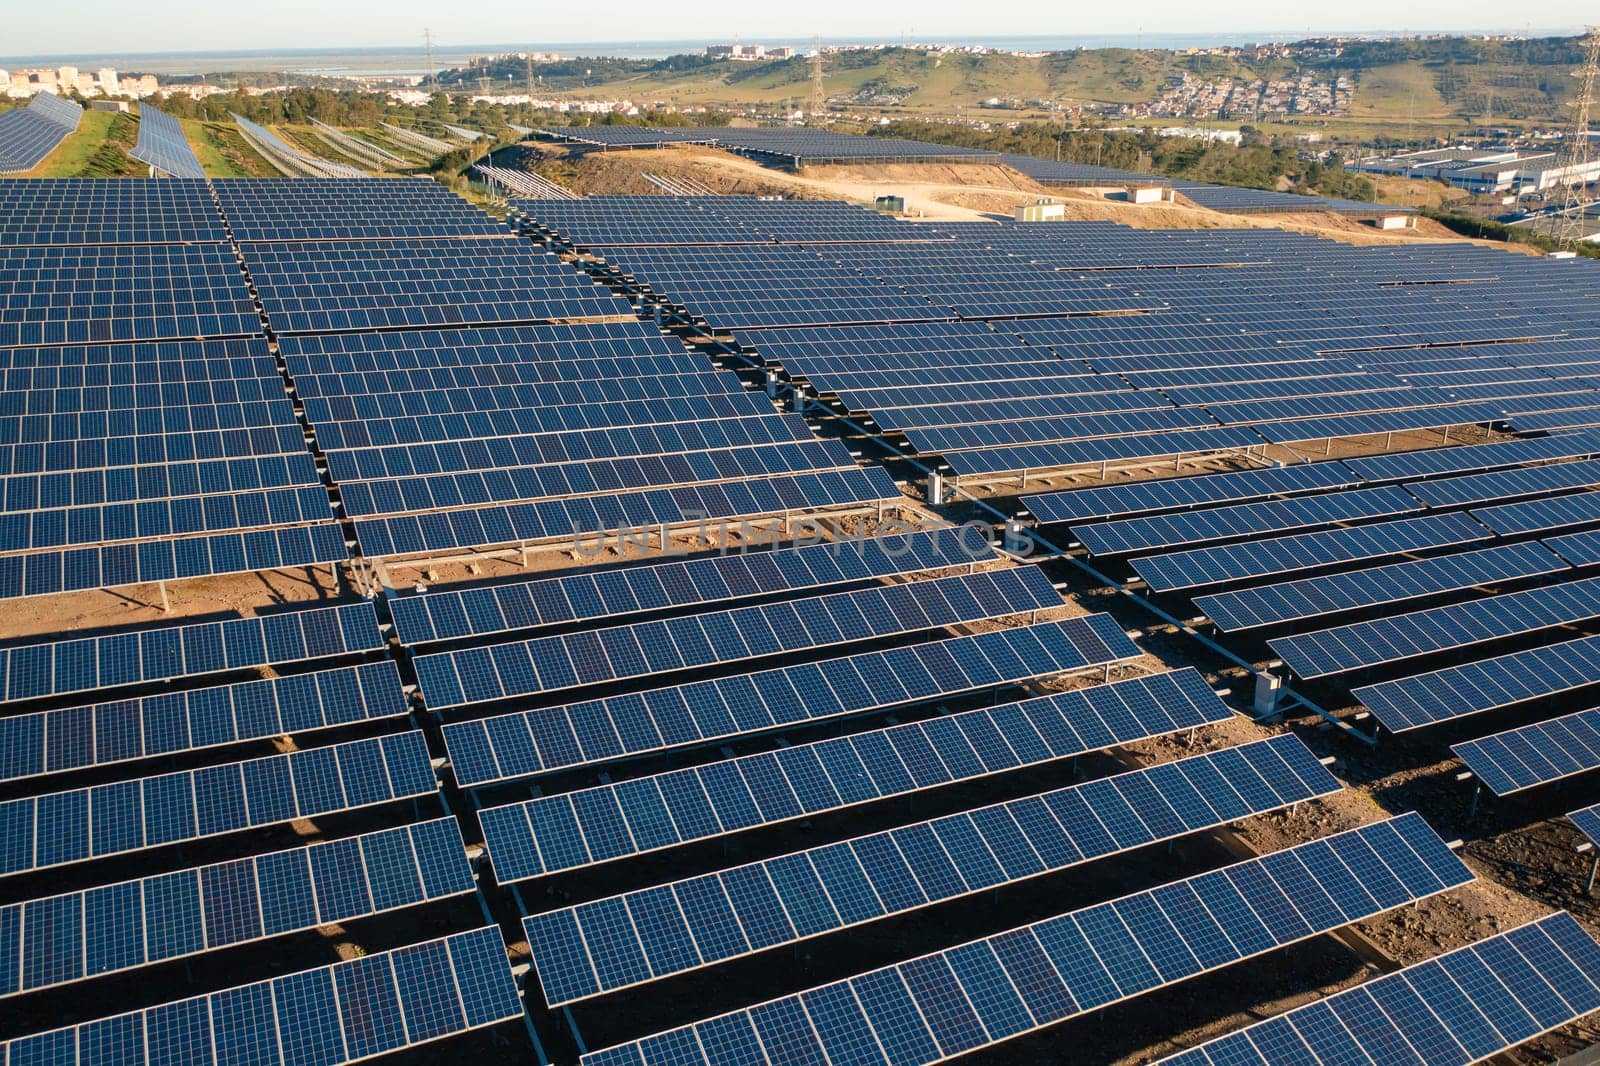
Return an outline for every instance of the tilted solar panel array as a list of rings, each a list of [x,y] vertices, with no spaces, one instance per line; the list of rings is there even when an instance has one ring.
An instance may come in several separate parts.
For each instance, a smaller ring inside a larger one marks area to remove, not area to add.
[[[0,368],[6,387],[0,418],[0,474],[6,481],[0,548],[0,598],[45,595],[173,580],[336,563],[348,555],[261,322],[207,181],[175,179],[9,181],[0,209],[4,267],[0,272]]]
[[[1270,1066],[1283,1062],[1415,1061],[1437,1066],[1477,1063],[1600,1009],[1600,948],[1569,913],[1561,911],[1392,973],[1158,1061],[1163,1066]]]
[[[40,91],[36,94],[26,107],[18,107],[0,114],[0,174],[21,173],[32,169],[40,163],[68,136],[76,130],[82,115],[82,107],[74,102],[62,99],[53,93]]]
[[[558,1006],[990,889],[1338,791],[1340,786],[1295,737],[1282,737],[1024,798],[765,860],[692,880],[647,888],[524,919],[547,1003]],[[1052,813],[1044,824],[1021,824],[1041,803]],[[634,935],[616,933],[631,920]]]
[[[1473,876],[1417,815],[1406,815],[1053,918],[713,1019],[586,1055],[585,1066],[645,1066],[658,1062],[794,1061],[799,1054],[823,1062],[853,1046],[884,1046],[901,1062],[930,1064],[1107,1006],[1467,883]]]
[[[129,152],[130,157],[146,163],[166,176],[174,178],[203,179],[207,176],[192,147],[189,143],[178,120],[143,102],[139,111],[138,141]]]

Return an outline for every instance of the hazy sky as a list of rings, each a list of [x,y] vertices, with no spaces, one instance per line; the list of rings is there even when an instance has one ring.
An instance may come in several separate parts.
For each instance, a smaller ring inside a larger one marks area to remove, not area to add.
[[[863,3],[858,0],[810,0],[804,3],[752,3],[747,0],[700,0],[692,5],[568,0],[557,2],[398,0],[359,4],[341,0],[274,0],[252,5],[219,0],[66,0],[59,2],[0,0],[0,55],[121,53],[410,45],[427,26],[443,46],[501,42],[548,43],[639,40],[747,39],[805,43],[814,35],[894,40],[910,33],[922,40],[959,36],[1235,33],[1301,34],[1320,32],[1522,29],[1518,9],[1485,0],[1423,0],[1405,5],[1388,0],[1350,0],[1332,5],[1285,4],[1280,0],[1238,0],[1226,5],[1179,0],[1149,0],[1141,5],[1046,2],[995,6],[966,0],[926,0],[922,3]],[[1537,28],[1577,26],[1596,15],[1591,5],[1558,0],[1529,9]]]

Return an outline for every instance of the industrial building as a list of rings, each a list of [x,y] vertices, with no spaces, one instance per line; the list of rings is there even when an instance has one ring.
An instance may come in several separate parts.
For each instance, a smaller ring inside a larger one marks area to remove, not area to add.
[[[1405,177],[1421,180],[1439,180],[1477,195],[1508,193],[1525,196],[1572,184],[1588,184],[1600,179],[1600,158],[1579,166],[1563,163],[1558,154],[1551,151],[1531,152],[1507,148],[1449,148],[1366,158],[1346,164],[1347,169],[1363,173]]]

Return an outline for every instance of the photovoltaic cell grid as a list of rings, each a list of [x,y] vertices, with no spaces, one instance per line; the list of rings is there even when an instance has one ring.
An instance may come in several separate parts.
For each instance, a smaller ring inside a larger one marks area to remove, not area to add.
[[[1227,720],[1232,714],[1195,670],[1137,678],[811,743],[638,779],[481,810],[479,817],[497,879],[506,883],[606,862],[703,839],[1042,763]],[[464,786],[515,776],[515,766],[468,765],[455,747],[451,762]],[[1016,816],[1036,817],[1036,807]]]
[[[1072,527],[1073,535],[1095,555],[1117,554],[1298,529],[1346,521],[1392,516],[1422,509],[1415,499],[1399,487],[1386,486],[1282,500],[1242,504],[1156,516],[1123,519]]]
[[[47,255],[34,248],[0,248],[0,346],[26,346],[260,335],[261,323],[237,260],[223,244],[92,246],[91,245],[54,246]]]
[[[1562,911],[1365,983],[1161,1060],[1161,1066],[1264,1066],[1290,1062],[1414,1062],[1437,1066],[1469,1066],[1600,1009],[1600,991],[1595,976],[1600,970],[1600,948],[1569,913]]]
[[[16,108],[0,114],[0,174],[20,173],[34,168],[68,136],[76,130],[82,115],[82,107],[48,92],[38,92],[26,107]]]
[[[1562,573],[1568,565],[1538,542],[1501,545],[1434,558],[1407,561],[1372,568],[1196,597],[1194,602],[1222,631],[1231,632],[1322,616],[1503,582]]]
[[[557,1006],[1023,880],[1336,792],[1342,787],[1297,738],[1284,736],[873,834],[665,885],[659,885],[523,919],[547,1003]]]
[[[1600,683],[1600,637],[1585,637],[1565,642],[1488,658],[1440,670],[1356,688],[1353,693],[1389,731],[1398,733],[1570,691]]]
[[[930,1064],[1143,994],[1468,883],[1474,876],[1417,815],[1409,814],[1084,909],[583,1057],[585,1066],[647,1066],[664,1062],[828,1061],[854,1047],[884,1046],[896,1062]]]
[[[1552,628],[1600,617],[1600,578],[1589,578],[1380,618],[1315,632],[1275,638],[1268,644],[1301,678],[1314,678],[1399,662],[1406,659]]]
[[[362,330],[634,317],[631,306],[525,241],[507,234],[500,237],[438,237],[377,241],[252,242],[241,246],[245,261],[274,330],[285,333]]]
[[[326,179],[313,183],[284,181],[274,178],[229,178],[211,183],[235,238],[241,242],[376,239],[399,240],[430,237],[505,236],[506,227],[429,178],[388,178],[375,187],[363,179]]]
[[[0,996],[13,995],[377,914],[474,891],[474,880],[458,827],[450,817],[365,834],[13,904],[0,909]]]
[[[0,804],[0,876],[38,870],[435,793],[437,786],[421,732],[409,732],[256,759],[8,801]]]
[[[362,170],[316,157],[294,148],[270,130],[236,113],[229,112],[240,132],[249,143],[264,154],[280,171],[293,176],[321,178],[363,178],[368,176]]]
[[[173,178],[205,179],[206,173],[188,142],[179,121],[146,103],[140,103],[137,144],[129,152],[130,156]]]
[[[495,634],[583,620],[610,619],[647,611],[813,589],[856,581],[992,561],[998,558],[986,540],[969,529],[954,528],[879,539],[834,542],[762,552],[749,552],[516,582],[459,591],[441,591],[393,600],[390,605],[400,640],[408,645]]]
[[[194,1066],[217,1066],[245,1062],[313,1062],[328,1066],[354,1062],[523,1016],[500,930],[490,926],[131,1013],[11,1040],[3,1046],[5,1066],[47,1062],[67,1066],[95,1066],[114,1061],[180,1062]]]
[[[1504,795],[1556,781],[1600,767],[1600,710],[1591,709],[1452,745],[1452,750],[1467,766],[1483,785],[1496,795]]]
[[[809,650],[1060,606],[1062,601],[1049,579],[1035,567],[1021,567],[841,593],[620,626],[416,657],[414,662],[422,692],[433,709],[441,709]]]
[[[475,778],[494,765],[496,775],[531,777],[554,770],[771,730],[793,724],[847,716],[1136,658],[1140,651],[1109,616],[1098,614],[793,666],[512,715],[445,725],[446,745]]]
[[[112,244],[148,244],[227,241],[227,234],[206,181],[187,178],[163,179],[127,178],[115,180],[79,178],[19,179],[7,183],[0,201],[0,247]]]
[[[1112,518],[1219,503],[1243,502],[1264,497],[1349,488],[1361,481],[1338,463],[1308,463],[1287,467],[1165,479],[1133,484],[1084,489],[1024,497],[1022,503],[1042,524]]]
[[[337,607],[293,611],[225,621],[143,629],[97,637],[16,645],[0,649],[0,702],[13,702],[242,669],[373,651],[385,646],[373,606],[366,602]]]
[[[0,780],[8,781],[317,730],[409,713],[395,664],[385,661],[343,668],[20,715],[0,719]]]
[[[1491,532],[1464,514],[1443,514],[1281,537],[1256,539],[1245,543],[1133,558],[1130,565],[1156,591],[1172,591],[1291,572],[1488,540]]]

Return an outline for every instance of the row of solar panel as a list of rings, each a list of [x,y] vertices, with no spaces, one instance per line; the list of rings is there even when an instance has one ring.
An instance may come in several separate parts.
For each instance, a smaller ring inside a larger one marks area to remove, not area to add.
[[[757,596],[822,588],[831,585],[993,561],[997,557],[981,532],[963,526],[884,537],[662,562],[647,566],[605,570],[459,590],[444,590],[393,600],[390,607],[401,642],[413,646],[471,636],[483,636],[583,620],[616,619],[640,612],[729,601]]]
[[[848,1048],[879,1047],[899,1063],[931,1064],[1343,926],[1472,881],[1472,874],[1417,815],[1409,814],[1019,928],[738,1012],[584,1056],[585,1066],[643,1066],[660,1062],[829,1061],[827,1048],[846,1056]]]
[[[423,694],[434,710],[610,682],[836,646],[1057,607],[1063,602],[1050,581],[1035,567],[1023,567],[891,585],[877,585],[855,591],[616,626],[517,642],[415,656],[414,663]]]
[[[1101,666],[1136,657],[1140,651],[1108,616],[1097,614],[833,659],[529,712],[513,716],[447,724],[447,746],[474,777],[492,765],[508,776],[532,776],[560,769],[768,731],[788,725],[844,717]]]
[[[482,810],[479,817],[498,880],[507,883],[592,865],[727,834],[1042,763],[1226,720],[1231,714],[1197,672],[1184,669],[884,728],[558,795]],[[464,787],[516,778],[523,769],[513,761],[518,749],[505,741],[500,719],[486,722],[496,762],[479,765],[464,760],[490,751],[458,742],[465,729],[452,725],[452,767]]]
[[[382,661],[355,666],[27,714],[0,718],[0,780],[14,780],[306,732],[405,714],[408,710],[394,663]]]
[[[46,1062],[68,1066],[93,1066],[116,1061],[180,1062],[193,1066],[223,1066],[244,1061],[339,1064],[354,1062],[522,1016],[522,1009],[499,930],[490,926],[117,1016],[16,1039],[0,1044],[0,1056],[7,1066]]]
[[[553,1006],[595,996],[1012,883],[1336,792],[1341,787],[1296,737],[1284,736],[900,827],[697,877],[534,915],[523,920],[547,1003]]]
[[[10,875],[131,852],[435,793],[437,787],[422,733],[410,732],[232,763],[0,802],[0,875]]]
[[[27,901],[0,908],[0,996],[14,995],[395,910],[474,891],[473,876],[455,819],[441,818],[395,828]]]
[[[0,690],[6,703],[271,665],[278,665],[381,649],[385,645],[372,604],[356,603],[343,606],[299,610],[223,621],[146,628],[102,636],[14,645],[0,649]]]

